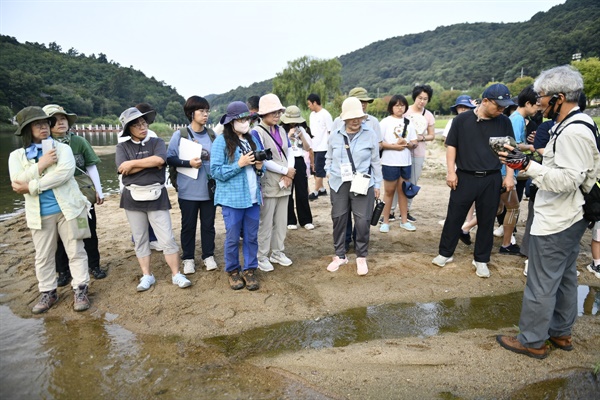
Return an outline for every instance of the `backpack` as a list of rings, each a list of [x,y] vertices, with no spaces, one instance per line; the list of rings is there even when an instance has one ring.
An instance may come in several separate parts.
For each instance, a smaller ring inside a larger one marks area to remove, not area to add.
[[[178,191],[177,178],[178,173],[177,168],[173,166],[169,166],[169,180],[172,186]],[[207,127],[207,132],[211,141],[214,142],[216,135],[212,129]],[[192,140],[191,138],[193,137],[189,126],[185,126],[188,133],[188,139]],[[178,146],[181,139],[181,134],[183,129],[180,129],[180,136]],[[209,174],[209,182],[211,178]]]
[[[584,215],[584,219],[590,223],[588,227],[591,229],[596,222],[600,221],[600,179],[598,179],[591,189],[587,194],[580,186],[580,189],[584,197],[585,202],[582,207]],[[595,138],[598,151],[600,152],[600,134],[598,128],[595,123],[592,124],[585,121],[578,120],[565,124],[565,128],[572,124],[581,124],[586,126],[593,134]],[[556,138],[553,145],[553,152],[556,148]],[[564,129],[564,128],[559,132],[557,132],[556,136],[560,135]]]

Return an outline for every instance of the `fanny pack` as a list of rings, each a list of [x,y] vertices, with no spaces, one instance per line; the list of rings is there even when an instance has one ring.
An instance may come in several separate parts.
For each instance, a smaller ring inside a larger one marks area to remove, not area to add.
[[[162,192],[163,184],[155,184],[143,186],[132,184],[125,187],[130,191],[133,200],[138,201],[150,201],[157,200],[160,196]]]

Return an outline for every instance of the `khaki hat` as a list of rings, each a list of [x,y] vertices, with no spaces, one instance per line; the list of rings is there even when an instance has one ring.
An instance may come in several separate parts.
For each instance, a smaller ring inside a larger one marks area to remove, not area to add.
[[[18,125],[17,131],[14,133],[17,137],[22,135],[22,129],[31,123],[36,121],[43,120],[47,120],[50,118],[48,116],[41,107],[33,106],[28,106],[19,111],[16,116],[16,121]]]
[[[285,112],[280,119],[281,122],[285,124],[296,123],[302,123],[307,121],[302,117],[300,108],[292,104],[292,106],[288,106],[285,111]]]
[[[65,115],[68,121],[69,127],[73,126],[73,125],[77,119],[77,115],[73,113],[67,113],[64,109],[64,108],[58,105],[54,104],[50,104],[43,107],[43,111],[50,117],[52,117],[56,114],[61,114]]]
[[[357,98],[361,101],[371,103],[375,100],[374,99],[368,96],[368,94],[367,90],[361,87],[356,87],[352,89],[351,89],[348,96],[351,97],[355,97]]]
[[[258,114],[262,116],[276,111],[284,111],[285,109],[281,103],[279,98],[273,92],[268,94],[264,95],[260,98],[259,103],[259,107]]]
[[[342,110],[340,116],[341,119],[345,121],[351,119],[358,118],[362,118],[367,115],[363,112],[362,105],[359,99],[355,97],[347,97],[342,104]]]
[[[127,130],[127,125],[141,117],[142,117],[147,121],[153,121],[156,115],[156,111],[154,110],[148,111],[143,113],[135,107],[131,107],[122,112],[123,113],[119,116],[119,120],[123,128],[123,129],[119,134],[119,136],[129,136],[129,133],[125,134]]]

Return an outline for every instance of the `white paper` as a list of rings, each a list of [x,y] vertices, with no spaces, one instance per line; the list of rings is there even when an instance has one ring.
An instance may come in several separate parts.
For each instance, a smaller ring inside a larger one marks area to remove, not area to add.
[[[198,143],[185,138],[181,138],[179,145],[179,158],[182,160],[190,160],[201,157],[202,149],[202,145]],[[178,167],[177,169],[178,173],[181,173],[193,179],[197,179],[199,170],[197,168],[185,167]]]
[[[42,154],[46,155],[48,151],[54,148],[54,142],[52,138],[47,138],[49,139],[43,139],[42,142]]]

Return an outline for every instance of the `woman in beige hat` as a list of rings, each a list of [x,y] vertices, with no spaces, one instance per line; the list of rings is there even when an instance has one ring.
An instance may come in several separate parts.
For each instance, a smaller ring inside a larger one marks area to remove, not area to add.
[[[23,147],[12,152],[9,157],[9,170],[13,191],[24,195],[27,226],[30,228],[35,249],[35,268],[39,291],[43,294],[39,301],[31,310],[35,315],[48,311],[58,300],[55,255],[58,237],[62,240],[69,258],[69,268],[73,278],[71,284],[74,291],[74,311],[85,311],[91,306],[87,296],[89,279],[88,261],[82,238],[89,237],[89,230],[82,227],[87,224],[86,212],[90,205],[80,190],[74,178],[75,162],[72,151],[68,145],[54,141],[50,136],[49,116],[39,107],[26,107],[17,114],[18,129],[14,134],[23,138]]]
[[[311,138],[307,131],[306,121],[302,116],[299,108],[293,105],[287,107],[285,112],[281,118],[281,125],[288,133],[288,137],[292,146],[292,152],[294,156],[295,162],[294,166],[296,173],[291,186],[291,193],[288,203],[288,210],[287,229],[296,230],[298,221],[301,226],[308,230],[314,229],[313,221],[309,203],[308,192],[308,182],[307,167],[304,154],[308,153],[312,159]],[[294,192],[295,194],[295,210],[294,207]],[[296,218],[296,211],[299,216]]]

